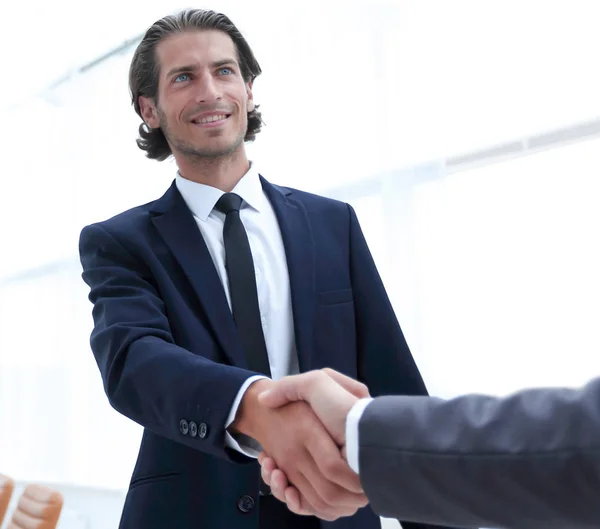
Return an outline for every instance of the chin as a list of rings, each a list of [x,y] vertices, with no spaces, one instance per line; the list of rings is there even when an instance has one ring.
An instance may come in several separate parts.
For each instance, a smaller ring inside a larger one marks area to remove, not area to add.
[[[193,150],[193,154],[200,157],[211,158],[215,158],[228,156],[233,154],[238,151],[239,147],[237,144],[209,145],[203,144],[205,145],[196,145]]]
[[[218,136],[210,138],[190,138],[186,141],[176,143],[176,150],[179,150],[182,154],[198,158],[213,158],[227,156],[236,153],[239,149],[243,147],[244,141],[243,137],[238,136],[234,138],[222,136]]]
[[[244,142],[237,139],[233,140],[218,142],[212,145],[207,145],[207,149],[212,151],[216,154],[223,155],[232,154],[238,151],[242,147]]]

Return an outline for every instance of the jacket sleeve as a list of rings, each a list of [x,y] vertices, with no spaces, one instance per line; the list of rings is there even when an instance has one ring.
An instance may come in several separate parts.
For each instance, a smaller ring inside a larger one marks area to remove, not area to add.
[[[219,457],[238,462],[251,461],[237,452],[225,447],[225,423],[236,395],[246,379],[257,374],[246,370],[213,362],[178,346],[174,343],[164,305],[147,268],[138,260],[111,234],[103,227],[97,224],[88,226],[81,231],[79,248],[84,280],[90,288],[89,298],[93,305],[94,326],[90,341],[110,404],[118,411],[156,434]],[[193,437],[188,433],[191,421],[198,426],[198,434]]]
[[[489,527],[535,529],[590,529],[598,527],[600,514],[600,378],[579,389],[537,389],[525,390],[504,398],[474,395],[447,400],[419,397],[381,397],[368,405],[359,424],[360,462],[361,481],[374,510],[383,516],[397,516],[416,521]]]
[[[428,395],[427,390],[401,329],[361,229],[353,208],[348,205],[350,217],[350,258],[352,285],[355,305],[358,365],[358,379],[367,385],[372,396],[391,395]],[[429,525],[398,520],[404,529],[428,529]]]

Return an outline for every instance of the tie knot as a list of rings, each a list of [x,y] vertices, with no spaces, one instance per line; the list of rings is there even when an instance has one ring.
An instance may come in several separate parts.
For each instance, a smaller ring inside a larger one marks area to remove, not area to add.
[[[238,195],[233,193],[224,193],[218,201],[215,208],[223,213],[228,214],[231,212],[240,210],[242,202],[242,198]]]

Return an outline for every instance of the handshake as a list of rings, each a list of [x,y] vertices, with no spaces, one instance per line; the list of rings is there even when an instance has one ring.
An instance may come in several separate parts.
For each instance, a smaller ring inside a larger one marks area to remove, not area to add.
[[[346,460],[346,419],[349,412],[359,399],[370,397],[365,385],[330,369],[324,369],[284,378],[276,382],[266,379],[260,380],[252,384],[243,399],[236,419],[230,429],[234,433],[249,435],[259,443],[263,449],[259,456],[262,478],[270,486],[274,497],[287,504],[290,511],[300,515],[312,515],[328,521],[352,514],[369,503],[361,487],[359,475],[351,469]]]

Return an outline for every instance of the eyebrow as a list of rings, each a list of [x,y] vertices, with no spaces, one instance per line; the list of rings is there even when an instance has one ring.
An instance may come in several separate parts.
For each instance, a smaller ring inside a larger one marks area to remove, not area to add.
[[[167,77],[170,77],[174,75],[183,73],[192,72],[197,70],[197,65],[183,65],[185,66],[174,67],[167,73]],[[233,59],[227,58],[221,60],[215,61],[211,63],[211,67],[216,68],[228,65],[237,65],[237,61]]]

